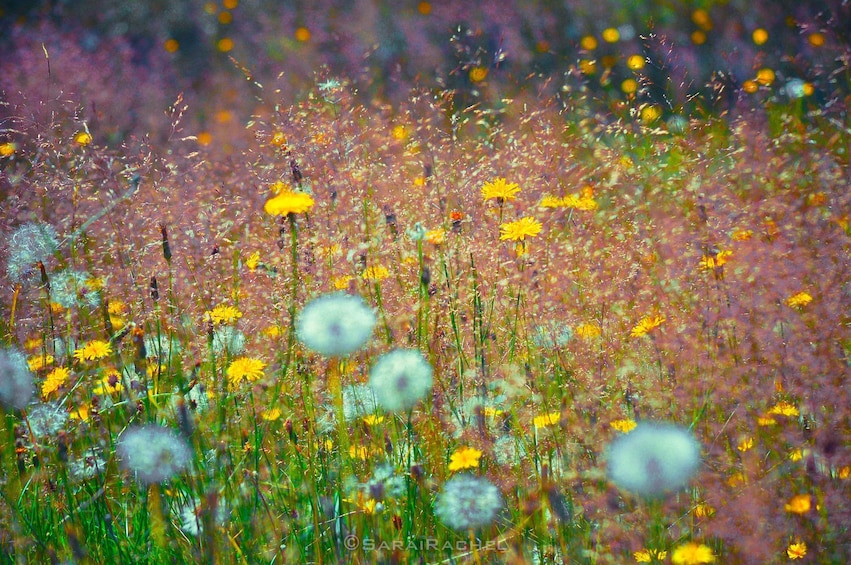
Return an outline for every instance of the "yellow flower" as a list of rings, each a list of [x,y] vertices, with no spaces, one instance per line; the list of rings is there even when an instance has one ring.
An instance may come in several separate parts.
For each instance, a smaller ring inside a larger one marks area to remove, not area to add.
[[[731,234],[731,239],[734,241],[747,241],[751,239],[753,235],[753,230],[737,229]]]
[[[791,451],[788,456],[789,460],[794,462],[802,460],[805,454],[805,450],[799,448]]]
[[[265,410],[261,413],[261,419],[268,421],[272,421],[276,420],[280,418],[282,414],[281,410],[277,408],[273,408]]]
[[[40,354],[29,357],[27,361],[29,369],[34,372],[42,369],[49,365],[53,364],[55,358],[49,354],[42,355]]]
[[[425,235],[425,239],[430,243],[437,245],[443,244],[445,242],[445,238],[446,232],[442,229],[428,230]]]
[[[358,446],[352,445],[349,449],[349,453],[350,457],[354,459],[367,460],[371,456],[380,455],[384,452],[379,448],[370,448],[366,446]]]
[[[524,241],[526,237],[533,237],[538,235],[542,229],[542,224],[532,217],[528,216],[512,222],[506,223],[500,225],[500,240]]]
[[[102,340],[93,340],[74,351],[74,356],[78,361],[90,360],[88,361],[102,359],[108,356],[112,353],[112,347],[110,343]]]
[[[675,565],[699,565],[715,562],[715,556],[711,548],[703,544],[699,544],[694,542],[690,542],[677,547],[672,554],[672,563]]]
[[[117,316],[122,314],[126,312],[127,308],[126,304],[120,300],[114,300],[109,302],[108,309],[108,313],[111,315]]]
[[[537,416],[533,420],[533,425],[537,428],[544,428],[553,425],[558,424],[561,418],[561,412],[553,412],[551,413]]]
[[[601,336],[601,328],[597,324],[591,323],[583,323],[576,327],[575,331],[577,336],[584,339],[590,339]]]
[[[363,280],[378,282],[388,277],[389,273],[388,269],[380,265],[372,266],[366,268],[362,274]]]
[[[248,271],[254,272],[257,268],[260,262],[260,253],[255,250],[248,258],[245,262],[245,266],[250,270]]]
[[[628,433],[635,428],[637,424],[634,420],[630,419],[619,419],[611,422],[610,426],[617,431],[624,433]]]
[[[732,255],[732,251],[726,250],[719,250],[714,256],[710,255],[704,255],[699,262],[700,269],[705,270],[713,270],[724,265]]]
[[[715,514],[715,509],[711,506],[707,504],[703,503],[698,503],[693,510],[693,512],[695,517],[700,518],[710,517]]]
[[[349,285],[353,278],[351,275],[344,275],[337,277],[332,277],[332,283],[336,291],[337,290],[344,290],[348,289]]]
[[[44,383],[42,385],[42,394],[45,398],[51,393],[59,389],[67,380],[70,375],[70,371],[65,367],[56,367],[46,375]]]
[[[248,381],[250,382],[260,380],[264,375],[263,369],[266,367],[266,363],[258,359],[247,357],[239,357],[230,364],[226,372],[229,382],[230,387],[233,391],[243,381]]]
[[[542,199],[539,205],[544,208],[557,208],[562,206],[562,200],[561,198],[549,195],[545,195]]]
[[[487,77],[488,71],[487,67],[477,66],[470,69],[469,73],[469,77],[470,81],[474,83],[483,81]]]
[[[745,452],[753,448],[755,442],[753,437],[747,437],[741,440],[737,446],[738,451]]]
[[[408,136],[408,132],[406,126],[400,124],[392,128],[391,134],[394,139],[398,141],[404,141]]]
[[[74,137],[74,142],[81,146],[85,146],[89,145],[92,141],[92,137],[89,133],[84,131],[85,132],[78,132]]]
[[[662,316],[644,316],[632,329],[630,333],[631,337],[640,337],[645,335],[662,324],[666,319]]]
[[[277,131],[274,132],[270,141],[271,145],[278,147],[284,148],[287,144],[287,140],[286,136],[283,132]]]
[[[372,414],[363,417],[363,422],[368,425],[376,425],[382,423],[386,417]]]
[[[41,347],[43,344],[43,339],[39,337],[32,338],[28,338],[24,343],[24,350],[31,351]]]
[[[490,417],[494,418],[498,417],[504,413],[504,411],[500,409],[495,408],[491,406],[486,406],[483,410],[483,415],[486,417]]]
[[[806,292],[802,291],[793,295],[786,299],[786,304],[793,308],[802,308],[808,304],[813,300],[812,296]]]
[[[301,214],[310,210],[314,205],[314,199],[308,194],[300,192],[295,192],[286,187],[284,187],[274,196],[265,202],[264,211],[270,215],[274,215],[285,216],[289,214]]]
[[[770,416],[758,416],[757,419],[757,424],[762,427],[775,425],[778,423]]]
[[[78,406],[75,410],[70,411],[69,416],[72,419],[80,420],[85,422],[89,420],[89,406],[86,404]]]
[[[667,552],[662,550],[648,549],[644,549],[634,552],[633,554],[635,561],[639,563],[650,563],[654,561],[664,561],[667,555]]]
[[[786,512],[798,514],[805,514],[812,508],[812,497],[808,494],[804,494],[802,495],[797,495],[791,498],[788,503],[785,504],[784,508]]]
[[[242,317],[242,313],[235,307],[229,305],[221,304],[206,312],[205,318],[215,324],[228,324],[233,323],[237,320]]]
[[[451,456],[448,468],[450,471],[454,471],[478,467],[482,453],[479,449],[468,447],[457,449]]]
[[[265,328],[262,332],[265,336],[272,338],[277,338],[283,335],[283,331],[280,326],[274,325]]]
[[[791,543],[787,548],[787,556],[792,560],[801,559],[806,556],[807,552],[807,547],[806,543],[802,541],[797,541],[799,542]]]
[[[843,480],[845,480],[851,477],[851,466],[845,466],[841,468],[840,468],[837,473],[837,477]]]
[[[598,203],[591,196],[585,195],[580,196],[570,195],[561,200],[561,207],[569,208],[587,211],[593,211],[598,207]]]
[[[12,142],[7,142],[0,144],[0,157],[8,157],[14,154],[17,149],[17,145]]]
[[[770,409],[769,408],[768,414],[773,415],[790,416],[794,417],[799,416],[799,409],[790,403],[783,401],[781,401],[776,404]]]
[[[484,184],[481,189],[481,195],[484,200],[494,199],[498,199],[502,202],[515,200],[516,195],[520,192],[520,188],[518,184],[514,183],[508,183],[505,178],[500,177]]]
[[[93,393],[99,395],[107,395],[119,393],[122,389],[120,375],[117,370],[111,369],[100,381],[93,389]]]

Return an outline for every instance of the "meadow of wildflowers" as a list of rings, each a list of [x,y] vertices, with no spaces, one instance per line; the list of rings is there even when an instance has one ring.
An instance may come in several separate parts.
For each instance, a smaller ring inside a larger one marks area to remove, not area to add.
[[[398,9],[383,1],[295,3],[179,3],[152,20],[154,3],[87,3],[71,16],[62,3],[15,4],[0,20],[10,53],[0,61],[0,522],[0,563],[724,563],[851,563],[851,192],[849,186],[851,46],[841,32],[850,15],[839,2],[775,8],[765,3],[579,3],[561,10],[546,3],[413,2]]]

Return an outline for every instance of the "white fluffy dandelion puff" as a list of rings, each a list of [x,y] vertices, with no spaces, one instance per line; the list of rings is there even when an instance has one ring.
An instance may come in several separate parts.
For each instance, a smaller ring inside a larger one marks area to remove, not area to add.
[[[372,389],[376,399],[381,407],[388,412],[398,412],[410,410],[431,391],[433,383],[432,368],[419,350],[413,349],[397,349],[381,356],[370,370],[369,385]]]
[[[375,313],[360,296],[355,296],[340,292],[324,295],[314,299],[307,304],[296,319],[296,336],[309,349],[327,357],[341,357],[346,356],[363,347],[370,338],[376,321]]]
[[[122,467],[134,473],[139,481],[144,484],[162,483],[182,471],[189,466],[191,459],[191,453],[190,449],[183,439],[170,429],[156,425],[146,425],[130,428],[123,432],[118,442],[117,451]]]
[[[9,254],[7,262],[7,273],[10,280],[15,283],[22,282],[32,273],[36,270],[35,265],[40,262],[46,264],[56,251],[58,247],[58,241],[55,229],[51,225],[40,223],[27,223],[17,228],[9,237],[8,242]]]
[[[28,366],[26,355],[14,348],[2,348],[0,352],[0,404],[9,409],[21,409],[27,406],[32,399],[35,393],[34,377]]]
[[[434,508],[435,514],[444,524],[453,529],[461,531],[478,529],[494,522],[503,505],[502,497],[498,488],[486,479],[468,474],[460,474],[454,476],[446,482],[441,492],[437,496]]]
[[[609,446],[607,456],[609,477],[614,484],[620,488],[645,497],[655,497],[684,487],[695,473],[700,465],[700,446],[690,431],[677,425],[665,423],[639,423],[632,431],[620,436]]]

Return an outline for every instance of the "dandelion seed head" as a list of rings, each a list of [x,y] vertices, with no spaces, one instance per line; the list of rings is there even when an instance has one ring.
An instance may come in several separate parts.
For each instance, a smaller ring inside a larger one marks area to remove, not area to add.
[[[244,350],[246,338],[243,332],[231,326],[222,326],[216,328],[213,332],[212,348],[216,355],[222,355],[226,352],[231,355],[238,355]]]
[[[309,349],[327,357],[344,357],[363,347],[370,338],[377,319],[373,311],[360,296],[355,296],[340,292],[324,295],[310,301],[302,310],[296,320],[296,336]]]
[[[647,497],[655,497],[682,488],[696,472],[700,463],[700,448],[698,443],[689,431],[676,425],[664,423],[638,423],[633,430],[615,439],[609,447],[607,457],[609,478],[620,488]]]
[[[27,418],[31,432],[37,438],[42,438],[55,435],[64,428],[69,418],[68,412],[56,403],[45,403],[33,406],[28,409]]]
[[[21,283],[34,274],[37,263],[42,262],[46,265],[58,248],[58,238],[55,230],[51,225],[40,223],[27,223],[17,228],[9,237],[8,243],[9,253],[7,261],[7,274],[12,283]]]
[[[203,522],[202,517],[204,512],[210,510],[204,507],[198,498],[188,500],[176,508],[176,514],[180,522],[180,527],[186,534],[196,537],[203,533]],[[216,525],[222,526],[227,522],[230,516],[230,506],[222,501],[218,501],[215,507],[215,512],[212,518]]]
[[[82,481],[94,478],[105,471],[106,461],[101,450],[96,447],[91,447],[84,451],[80,457],[69,461],[68,466],[69,477],[76,481]]]
[[[1,348],[0,353],[0,404],[9,409],[21,409],[27,406],[32,399],[35,393],[34,377],[29,367],[26,356],[15,348]]]
[[[431,366],[419,350],[411,349],[397,349],[381,356],[371,369],[369,383],[379,404],[385,410],[389,412],[408,411],[431,391],[433,382]]]
[[[351,421],[358,418],[374,414],[379,406],[372,390],[367,384],[355,384],[344,387],[342,392],[344,417],[346,421]]]
[[[445,483],[442,490],[437,496],[434,508],[435,514],[444,524],[453,529],[461,531],[478,529],[494,522],[503,505],[503,500],[498,488],[486,479],[468,474],[460,474],[454,476]]]
[[[181,352],[182,346],[178,340],[166,334],[146,334],[144,338],[144,344],[147,357],[152,358],[156,358],[164,362],[175,357]]]
[[[558,320],[550,320],[546,322],[535,326],[532,335],[532,341],[537,347],[549,349],[566,346],[571,340],[573,336],[573,330],[569,325],[562,321]]]
[[[145,425],[127,429],[121,435],[118,441],[117,454],[123,468],[134,473],[139,481],[144,484],[162,483],[187,468],[191,460],[191,451],[183,439],[170,429],[156,425]]]
[[[51,280],[51,300],[64,308],[82,307],[87,306],[91,308],[97,307],[101,300],[100,293],[88,284],[92,277],[88,273],[67,269],[54,274]]]

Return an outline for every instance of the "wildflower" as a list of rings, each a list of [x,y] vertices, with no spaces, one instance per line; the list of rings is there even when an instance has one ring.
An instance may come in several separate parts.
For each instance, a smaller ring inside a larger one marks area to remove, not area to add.
[[[27,418],[31,432],[37,438],[53,436],[63,429],[69,418],[68,412],[58,404],[50,403],[45,403],[29,408]]]
[[[757,419],[757,424],[762,427],[776,425],[777,423],[772,416],[758,416]]]
[[[711,563],[715,562],[715,556],[711,548],[703,544],[699,544],[695,542],[689,542],[674,549],[671,559],[674,565],[699,565]]]
[[[461,474],[453,477],[446,482],[435,500],[434,512],[437,517],[450,528],[457,530],[474,530],[493,523],[503,504],[502,497],[498,488],[485,478],[476,477],[468,474]]]
[[[10,280],[14,283],[18,283],[29,277],[34,271],[33,267],[40,262],[46,264],[56,251],[58,247],[58,240],[56,232],[51,225],[40,223],[27,223],[19,227],[9,236],[8,243],[9,255],[7,261],[7,273]]]
[[[112,346],[109,342],[101,340],[91,340],[83,346],[75,350],[74,357],[79,361],[93,361],[102,359],[108,356],[112,353]]]
[[[542,224],[533,217],[527,216],[515,221],[506,223],[500,225],[500,240],[524,241],[526,237],[534,237],[538,235],[542,229]]]
[[[770,409],[769,408],[768,414],[773,415],[790,416],[795,417],[799,416],[799,409],[790,403],[783,401],[781,401],[776,404]]]
[[[666,320],[664,316],[644,316],[632,329],[630,333],[631,337],[641,337],[648,334],[649,332],[658,327]]]
[[[786,299],[786,304],[793,308],[802,308],[810,303],[814,298],[806,292],[802,291],[795,294]]]
[[[560,205],[565,208],[574,209],[585,211],[592,211],[598,208],[598,203],[594,200],[592,196],[586,195],[579,196],[571,195],[562,199]]]
[[[283,335],[283,331],[281,327],[277,325],[268,326],[262,330],[262,334],[267,337],[274,339],[281,337]]]
[[[437,229],[433,230],[426,231],[425,237],[426,241],[434,245],[440,245],[445,243],[446,233],[443,229]]]
[[[69,412],[69,417],[74,420],[79,420],[85,422],[89,420],[89,406],[86,404],[82,404]]]
[[[701,518],[710,517],[715,514],[715,509],[711,506],[707,504],[703,503],[698,503],[693,510],[694,516],[697,518]]]
[[[272,408],[265,410],[260,413],[261,418],[266,421],[274,421],[278,419],[282,416],[282,411],[278,408]]]
[[[27,364],[30,371],[37,372],[54,363],[55,359],[54,359],[53,355],[47,354],[39,354],[30,356],[27,360]]]
[[[812,497],[808,494],[803,494],[801,495],[797,495],[791,498],[784,506],[785,511],[787,512],[801,515],[809,512],[812,506]]]
[[[364,423],[370,426],[381,424],[385,420],[384,416],[381,416],[373,414],[369,414],[362,419]]]
[[[481,195],[484,200],[497,199],[501,203],[505,201],[511,201],[515,200],[516,196],[520,191],[519,184],[507,182],[505,178],[500,177],[484,184],[481,188]]]
[[[628,433],[636,428],[637,424],[634,420],[628,418],[626,419],[621,419],[615,420],[610,423],[610,426],[617,431],[624,433]]]
[[[91,288],[88,284],[91,278],[89,274],[84,272],[71,270],[65,270],[57,273],[52,277],[51,284],[51,296],[53,300],[64,308],[80,307],[86,305],[90,307],[97,307],[100,303],[100,293],[96,290]]]
[[[737,446],[737,450],[741,452],[745,452],[753,448],[755,442],[753,437],[746,437],[740,441]]]
[[[242,314],[238,308],[229,305],[221,304],[206,312],[205,315],[205,319],[217,325],[222,324],[232,324],[242,317]]]
[[[93,139],[91,135],[87,132],[83,131],[84,132],[78,132],[74,137],[74,142],[81,146],[86,146],[90,144]]]
[[[362,276],[363,279],[368,281],[379,282],[383,280],[389,276],[389,272],[387,268],[381,265],[377,265],[368,267],[363,271]]]
[[[561,418],[561,412],[553,412],[551,413],[545,414],[537,416],[533,419],[533,423],[534,427],[539,429],[548,427],[559,423]]]
[[[341,291],[348,289],[350,284],[353,279],[352,275],[343,275],[338,277],[332,277],[332,284],[336,290]]]
[[[116,452],[123,468],[134,473],[139,481],[144,484],[162,483],[189,466],[192,456],[192,452],[183,439],[170,429],[156,425],[145,425],[129,428],[122,433],[118,440]]]
[[[57,391],[67,380],[70,375],[70,371],[65,367],[56,367],[51,372],[46,375],[44,383],[42,385],[42,396],[46,397],[53,392]]]
[[[469,77],[470,81],[474,83],[483,81],[487,77],[488,71],[487,67],[477,66],[470,69],[469,73]]]
[[[0,144],[0,157],[9,157],[13,155],[17,149],[17,144],[13,142],[5,142]]]
[[[807,553],[807,547],[806,543],[802,541],[799,541],[794,543],[790,543],[787,549],[787,555],[789,559],[794,560],[801,559],[805,557]]]
[[[373,311],[360,296],[349,295],[341,292],[321,296],[310,301],[302,310],[295,322],[297,338],[309,349],[327,357],[339,357],[348,355],[361,348],[370,338],[377,319]]]
[[[308,212],[315,204],[314,199],[310,195],[305,193],[292,191],[288,187],[283,189],[265,203],[264,210],[267,214],[271,215],[286,216],[290,214],[302,214]]]
[[[685,485],[696,471],[700,462],[699,445],[691,433],[685,429],[672,424],[640,423],[630,433],[622,435],[615,439],[609,447],[607,455],[609,477],[618,487],[643,496],[652,497],[661,495],[667,492],[677,490]]]
[[[113,369],[108,372],[92,390],[93,393],[99,395],[110,395],[119,393],[121,390],[121,375],[117,370]]]
[[[418,349],[397,349],[381,356],[373,366],[370,373],[369,385],[372,389],[379,404],[385,410],[391,412],[411,410],[415,404],[430,392],[433,382],[431,366]]]
[[[586,339],[590,339],[601,336],[601,329],[599,325],[592,323],[583,323],[576,327],[576,334],[581,338]]]
[[[732,241],[747,241],[753,238],[753,231],[744,229],[736,229],[731,236]]]
[[[69,462],[68,465],[68,471],[71,478],[76,481],[88,480],[94,478],[105,471],[106,465],[106,461],[100,448],[93,447],[84,451],[80,457]]]
[[[255,250],[248,258],[245,262],[246,269],[247,267],[250,272],[254,272],[260,264],[260,253]]]
[[[229,385],[232,390],[237,388],[242,381],[252,382],[261,379],[264,375],[263,369],[266,367],[266,363],[258,359],[247,357],[240,357],[231,362],[226,372],[229,381]]]
[[[714,255],[703,255],[699,263],[700,270],[713,270],[724,265],[732,255],[732,251],[728,250],[720,250]]]
[[[465,447],[457,450],[450,456],[450,463],[448,467],[449,471],[454,471],[478,467],[482,453],[480,450],[469,447]]]
[[[550,209],[557,208],[561,207],[562,202],[561,198],[549,195],[545,195],[539,204],[540,207]]]
[[[231,326],[223,326],[215,329],[213,333],[212,348],[215,354],[220,355],[227,353],[231,355],[238,355],[244,350],[246,338],[244,333],[237,329]]]
[[[667,555],[667,552],[662,550],[648,549],[643,549],[633,553],[635,561],[639,563],[650,563],[654,561],[664,561]]]

